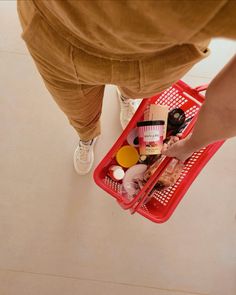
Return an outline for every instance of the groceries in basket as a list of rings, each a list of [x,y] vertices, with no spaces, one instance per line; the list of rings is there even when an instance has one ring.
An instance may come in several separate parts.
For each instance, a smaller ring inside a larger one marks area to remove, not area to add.
[[[116,159],[119,165],[120,165],[125,168],[128,168],[134,165],[138,162],[139,158],[139,155],[137,150],[135,147],[128,145],[124,145],[126,146],[121,147],[118,151],[116,155]]]
[[[157,154],[157,155],[161,154],[161,152],[163,145],[163,138],[164,126],[165,122],[161,120],[155,121],[142,121],[137,123],[138,129],[139,146],[139,150],[141,155],[153,155]]]
[[[168,106],[155,104],[150,104],[147,108],[144,113],[144,121],[164,121],[163,132],[163,139],[167,138],[166,137],[167,131],[168,109],[169,110]]]
[[[166,189],[175,184],[175,183],[178,179],[184,167],[184,164],[178,160],[173,158],[166,168],[163,173],[158,180],[153,189],[162,190]]]
[[[169,113],[168,120],[168,131],[170,131],[178,129],[185,121],[185,114],[183,110],[179,108],[175,108]]]
[[[124,191],[127,193],[128,197],[133,197],[138,194],[142,185],[142,183],[145,171],[147,170],[147,165],[143,164],[138,164],[130,168],[126,171],[125,176],[123,180],[123,183]]]
[[[113,165],[109,167],[108,173],[109,177],[115,181],[118,181],[123,179],[125,175],[125,173],[122,167],[117,165]]]
[[[175,135],[181,132],[188,124],[191,118],[186,119],[186,116],[183,110],[179,108],[172,109],[169,113],[168,106],[153,104],[148,106],[143,115],[143,120],[138,122],[136,127],[130,131],[123,146],[120,147],[116,154],[110,167],[108,167],[108,171],[105,180],[113,185],[120,192],[129,199],[131,199],[136,196],[158,169],[166,157],[160,153],[162,152],[163,144],[171,144],[179,139]],[[161,191],[167,189],[176,183],[185,165],[176,159],[172,159],[155,184],[152,191],[155,190]],[[150,200],[150,196],[149,198],[146,202]]]
[[[130,133],[128,135],[127,140],[128,144],[135,147],[139,147],[138,129],[139,128],[136,128],[132,129]]]

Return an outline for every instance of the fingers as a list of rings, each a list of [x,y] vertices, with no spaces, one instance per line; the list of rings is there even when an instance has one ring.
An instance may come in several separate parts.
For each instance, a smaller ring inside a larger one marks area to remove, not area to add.
[[[163,144],[163,150],[166,150],[170,148],[173,144],[177,143],[180,139],[178,136],[171,136],[166,143]]]
[[[183,135],[183,133],[180,133],[176,134],[177,138],[178,136],[180,140],[181,139]]]
[[[175,143],[179,141],[180,140],[178,136],[175,136],[173,139],[173,143]]]
[[[167,139],[167,142],[163,144],[163,147],[161,153],[166,156],[169,157],[176,158],[182,162],[184,162],[191,156],[194,151],[188,147],[188,143],[192,135],[192,133],[191,133],[183,139],[181,139],[182,135],[181,133],[175,136],[171,136],[171,137]]]
[[[175,148],[176,143],[177,145],[177,141],[175,142],[170,143],[172,144],[165,144],[163,145],[162,154],[166,155],[167,156],[174,154]]]
[[[162,154],[168,157],[176,158],[182,162],[184,162],[191,154],[186,149],[186,142],[188,141],[188,137],[185,137],[187,138],[181,140],[179,136],[172,136],[168,142],[163,145]]]

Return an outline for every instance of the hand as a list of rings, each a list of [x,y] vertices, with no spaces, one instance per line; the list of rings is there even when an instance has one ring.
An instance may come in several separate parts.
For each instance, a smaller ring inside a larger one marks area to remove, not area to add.
[[[162,154],[169,157],[173,157],[176,158],[181,161],[184,162],[193,154],[194,150],[189,144],[189,140],[190,140],[192,134],[189,134],[187,137],[181,140],[180,137],[180,135],[171,137],[171,139],[166,145],[166,143],[163,145]]]

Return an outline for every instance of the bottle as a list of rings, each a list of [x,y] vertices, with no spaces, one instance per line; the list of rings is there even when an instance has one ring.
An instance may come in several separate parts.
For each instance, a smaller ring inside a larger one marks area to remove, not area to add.
[[[125,173],[122,167],[117,165],[111,165],[113,166],[109,167],[108,174],[108,176],[111,176],[109,177],[116,181],[122,180],[124,177]]]
[[[176,108],[169,112],[168,119],[168,131],[179,129],[180,126],[185,122],[185,118],[186,118],[185,114],[183,110],[179,108]]]

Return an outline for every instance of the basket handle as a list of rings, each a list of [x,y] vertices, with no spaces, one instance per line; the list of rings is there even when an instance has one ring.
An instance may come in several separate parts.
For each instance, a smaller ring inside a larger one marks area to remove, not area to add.
[[[153,175],[152,175],[150,180],[148,181],[150,182],[148,187],[146,189],[140,196],[138,200],[136,202],[130,209],[131,214],[133,214],[138,211],[138,209],[142,206],[149,196],[149,195],[153,189],[153,188],[159,177],[164,171],[166,167],[171,160],[172,159],[165,156],[162,162],[161,161],[160,169],[157,169]]]
[[[203,91],[207,90],[207,89],[209,85],[210,84],[205,84],[198,86],[194,88],[195,91],[199,93]]]

